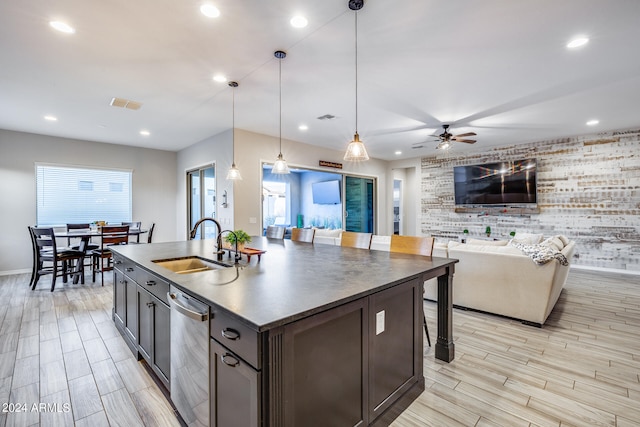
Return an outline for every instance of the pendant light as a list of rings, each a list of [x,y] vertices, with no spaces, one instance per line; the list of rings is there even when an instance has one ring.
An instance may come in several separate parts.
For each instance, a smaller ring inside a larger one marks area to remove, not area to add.
[[[357,40],[358,31],[357,28],[357,11],[362,8],[364,4],[364,0],[349,0],[349,8],[355,11],[354,16],[355,14],[355,119],[356,129],[353,140],[348,145],[344,158],[345,161],[364,161],[369,160],[368,154],[363,142],[359,140],[358,127],[358,53],[357,49],[358,45]]]
[[[228,180],[242,180],[240,172],[235,163],[235,88],[238,87],[238,82],[232,81],[227,84],[232,88],[232,152],[232,167],[228,170],[226,178]]]
[[[274,174],[289,174],[290,172],[288,165],[283,157],[282,150],[282,84],[281,69],[282,59],[286,58],[286,53],[283,51],[276,51],[274,54],[275,57],[279,59],[279,103],[280,116],[279,127],[279,153],[273,167],[272,172]]]

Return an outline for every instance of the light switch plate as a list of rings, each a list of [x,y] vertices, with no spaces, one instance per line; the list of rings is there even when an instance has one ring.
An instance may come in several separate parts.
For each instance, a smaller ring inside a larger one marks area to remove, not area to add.
[[[384,310],[377,313],[376,314],[376,335],[378,335],[385,331],[385,312]]]

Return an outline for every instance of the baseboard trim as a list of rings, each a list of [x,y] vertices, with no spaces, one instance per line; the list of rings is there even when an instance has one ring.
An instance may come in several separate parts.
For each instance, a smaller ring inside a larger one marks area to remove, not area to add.
[[[595,271],[612,273],[619,274],[635,275],[640,276],[640,271],[636,270],[617,269],[601,267],[587,266],[581,265],[571,264],[569,269],[582,270]]]
[[[31,273],[31,269],[19,269],[21,270],[16,270],[0,271],[0,276],[4,276],[22,274]]]

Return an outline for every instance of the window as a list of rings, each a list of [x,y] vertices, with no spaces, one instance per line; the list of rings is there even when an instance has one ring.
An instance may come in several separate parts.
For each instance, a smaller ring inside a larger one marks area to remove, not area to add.
[[[96,221],[104,221],[111,223],[130,222],[132,217],[132,199],[131,192],[132,172],[125,170],[94,169],[68,166],[36,164],[37,225],[42,226],[60,226],[70,223],[90,223]]]

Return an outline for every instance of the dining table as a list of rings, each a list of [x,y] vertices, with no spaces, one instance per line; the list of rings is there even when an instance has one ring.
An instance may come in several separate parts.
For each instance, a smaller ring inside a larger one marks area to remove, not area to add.
[[[56,238],[64,238],[68,239],[73,238],[78,238],[83,240],[87,245],[92,238],[101,238],[102,234],[101,229],[97,228],[92,228],[90,229],[66,230],[54,233]],[[148,229],[137,228],[133,229],[130,228],[128,232],[128,236],[135,236],[139,238],[140,235],[148,232]],[[85,265],[79,261],[74,268],[73,272],[78,274]],[[77,284],[79,279],[79,275],[74,275],[73,283]],[[100,241],[100,246],[103,244]]]

